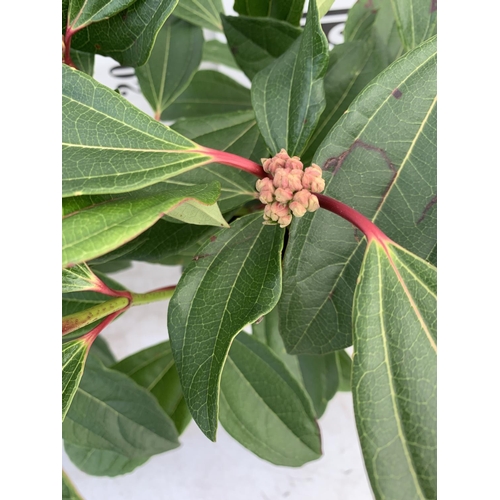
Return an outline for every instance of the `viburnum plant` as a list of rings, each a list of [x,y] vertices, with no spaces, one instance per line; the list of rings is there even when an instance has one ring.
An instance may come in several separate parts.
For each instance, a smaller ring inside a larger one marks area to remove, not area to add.
[[[63,291],[62,398],[63,436],[67,455],[83,472],[110,477],[132,471],[154,455],[176,448],[191,417],[208,438],[215,441],[218,422],[247,449],[273,464],[298,467],[321,456],[320,418],[337,390],[352,390],[357,429],[373,493],[377,499],[436,499],[436,0],[361,0],[350,10],[344,33],[345,42],[330,49],[319,22],[333,1],[310,0],[304,29],[299,26],[305,0],[235,0],[236,17],[223,15],[221,0],[63,0]],[[164,341],[117,362],[99,333],[131,307],[169,298]],[[118,93],[92,78],[94,54],[112,57],[122,65],[133,67],[154,118],[134,107]],[[147,293],[130,292],[105,274],[128,267],[132,261],[184,266],[181,281]],[[222,72],[198,69],[202,60],[241,70],[251,82],[250,91]],[[223,32],[228,42],[204,41],[202,28]],[[63,475],[63,489],[69,499],[73,486]],[[352,361],[345,349],[353,345]]]

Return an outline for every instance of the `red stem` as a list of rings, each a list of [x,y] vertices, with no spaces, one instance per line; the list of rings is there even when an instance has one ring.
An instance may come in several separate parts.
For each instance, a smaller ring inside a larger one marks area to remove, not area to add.
[[[64,63],[71,67],[76,68],[76,67],[72,60],[70,56],[71,41],[72,37],[76,31],[70,30],[72,29],[68,27],[65,34],[64,39],[65,48],[64,57]]]
[[[321,194],[316,194],[321,207],[338,215],[351,223],[364,233],[368,240],[369,241],[375,240],[381,243],[385,248],[385,243],[391,242],[390,238],[385,235],[373,222],[354,209],[339,201]]]
[[[234,167],[252,174],[260,178],[270,177],[263,169],[262,166],[250,160],[231,153],[221,151],[200,146],[195,152],[198,152],[212,157],[215,162]]]
[[[93,342],[105,327],[109,325],[114,319],[128,308],[128,307],[121,310],[111,314],[108,316],[98,325],[82,337],[89,346],[91,346]]]

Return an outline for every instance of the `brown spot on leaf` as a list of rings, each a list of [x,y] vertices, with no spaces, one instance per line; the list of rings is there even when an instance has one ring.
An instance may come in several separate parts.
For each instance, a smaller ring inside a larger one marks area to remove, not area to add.
[[[393,90],[392,95],[397,99],[399,99],[402,95],[402,91],[401,93],[400,89],[397,88]]]
[[[217,236],[215,235],[214,235],[210,237],[210,241],[213,242],[217,240]]]
[[[100,44],[95,44],[95,48],[96,50],[100,50],[101,48]]]
[[[432,198],[429,202],[424,208],[420,217],[417,221],[417,224],[421,223],[425,218],[430,209],[437,203],[437,195],[436,195],[432,197]]]

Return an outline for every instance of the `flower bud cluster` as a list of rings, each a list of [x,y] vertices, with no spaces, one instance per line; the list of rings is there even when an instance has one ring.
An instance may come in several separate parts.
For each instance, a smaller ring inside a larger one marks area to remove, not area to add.
[[[273,177],[257,180],[256,188],[259,193],[259,200],[266,205],[264,211],[264,224],[279,224],[282,228],[288,226],[292,220],[292,216],[301,217],[308,211],[313,212],[319,208],[319,200],[313,193],[319,193],[324,190],[325,182],[322,176],[322,170],[319,166],[314,164],[304,169],[303,164],[297,156],[290,157],[284,149],[272,158],[262,159],[263,169]]]

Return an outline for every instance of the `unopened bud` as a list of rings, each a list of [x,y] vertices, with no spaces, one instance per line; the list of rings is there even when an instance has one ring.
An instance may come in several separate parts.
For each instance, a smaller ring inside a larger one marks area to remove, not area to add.
[[[323,191],[325,186],[325,182],[322,176],[322,169],[318,165],[312,164],[312,166],[306,168],[302,180],[302,184],[304,188],[314,192],[318,193]]]
[[[313,194],[312,193],[309,199],[309,203],[307,209],[309,212],[313,212],[320,208],[320,206],[318,198]]]
[[[292,212],[294,216],[301,217],[307,212],[306,207],[300,203],[296,201],[292,201],[289,205],[289,207]]]
[[[298,169],[294,169],[289,172],[288,177],[288,187],[294,192],[301,190],[303,186],[302,185],[302,178],[304,173],[302,170]]]
[[[292,170],[294,169],[303,170],[303,164],[297,156],[293,156],[293,157],[286,160],[285,164],[285,168]]]
[[[292,200],[293,196],[293,192],[290,188],[284,189],[286,188],[277,188],[274,194],[277,201],[281,203],[286,203],[291,200]]]
[[[274,192],[274,187],[270,178],[265,178],[257,181],[256,188],[259,193],[259,199],[263,204],[272,203],[274,200],[273,196]]]
[[[291,222],[292,220],[292,215],[289,213],[288,215],[281,217],[278,220],[278,222],[281,228],[287,227]]]

